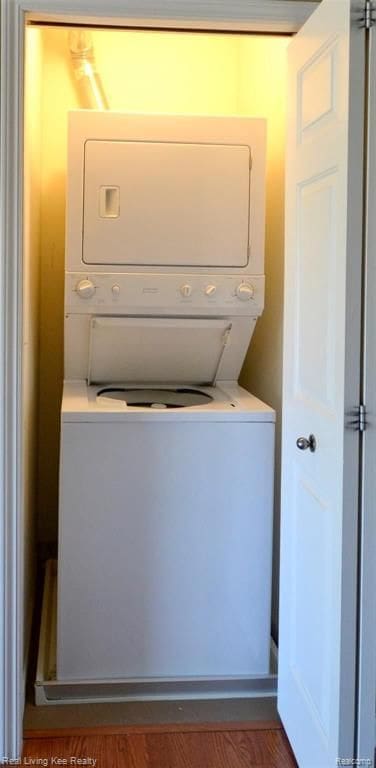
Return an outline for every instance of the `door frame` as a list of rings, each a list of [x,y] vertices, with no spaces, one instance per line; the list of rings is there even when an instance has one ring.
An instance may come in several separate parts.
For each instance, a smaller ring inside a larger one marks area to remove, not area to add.
[[[23,183],[23,74],[25,21],[49,21],[54,23],[95,24],[146,28],[287,34],[296,32],[316,7],[316,0],[179,0],[109,0],[104,11],[102,0],[76,0],[73,12],[71,0],[1,0],[1,13],[0,190],[0,307],[4,308],[0,315],[0,597],[2,607],[0,618],[0,757],[15,758],[20,756],[25,683],[22,656],[23,634],[23,612],[21,588],[23,573],[22,550],[23,535],[21,501],[22,497],[22,330],[23,308],[23,242],[22,219]]]
[[[376,307],[374,299],[376,288],[376,220],[375,216],[376,204],[376,149],[372,128],[376,121],[376,91],[374,85],[376,81],[376,28],[375,23],[369,31],[368,46],[368,81],[366,85],[366,95],[368,103],[368,124],[365,138],[367,178],[365,189],[364,223],[365,227],[364,249],[363,324],[363,373],[361,387],[361,399],[366,408],[366,428],[363,435],[362,458],[362,471],[360,536],[359,549],[360,562],[359,575],[359,606],[358,671],[359,699],[357,729],[357,758],[374,761],[376,734],[375,706],[376,696],[376,656],[375,649],[376,605],[375,585],[376,581],[376,518],[375,514],[376,480],[375,470],[376,446]],[[367,638],[374,640],[367,643]]]

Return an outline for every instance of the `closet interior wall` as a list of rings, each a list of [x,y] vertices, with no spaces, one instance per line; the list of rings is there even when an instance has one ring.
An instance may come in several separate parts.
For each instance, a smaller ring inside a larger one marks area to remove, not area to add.
[[[22,572],[21,601],[24,610],[22,643],[23,679],[26,680],[28,648],[32,623],[36,572],[37,504],[39,393],[40,368],[39,361],[40,301],[40,265],[41,243],[40,235],[41,199],[41,119],[42,93],[42,38],[40,30],[31,28],[26,36],[24,105],[25,121],[24,148],[24,162],[25,178],[23,208],[23,272],[22,279],[23,301],[22,331],[23,339],[22,352],[23,364],[22,387],[22,408],[23,442],[22,447],[21,528],[25,534],[21,544],[20,560],[24,565]]]

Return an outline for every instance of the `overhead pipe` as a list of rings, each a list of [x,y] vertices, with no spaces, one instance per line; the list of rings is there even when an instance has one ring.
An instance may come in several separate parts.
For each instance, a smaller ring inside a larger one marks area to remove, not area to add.
[[[94,51],[91,34],[85,30],[79,29],[70,30],[69,37],[69,46],[74,73],[79,87],[84,107],[89,109],[108,110],[109,106],[105,91],[103,87],[101,78],[97,70]]]

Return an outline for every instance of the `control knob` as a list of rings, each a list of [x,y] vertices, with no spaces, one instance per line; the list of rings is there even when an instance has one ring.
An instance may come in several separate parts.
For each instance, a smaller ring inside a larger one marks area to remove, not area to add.
[[[239,300],[243,301],[247,301],[253,298],[254,294],[254,289],[252,285],[248,283],[241,283],[236,287],[235,293]]]
[[[192,286],[188,284],[183,284],[180,288],[180,292],[183,297],[186,298],[190,297],[192,293]]]
[[[207,285],[204,291],[205,295],[208,297],[213,297],[216,292],[216,286],[212,284],[208,284],[210,285]]]
[[[92,281],[88,279],[82,279],[77,283],[76,287],[76,291],[78,295],[82,298],[87,299],[91,298],[95,295],[96,288]]]

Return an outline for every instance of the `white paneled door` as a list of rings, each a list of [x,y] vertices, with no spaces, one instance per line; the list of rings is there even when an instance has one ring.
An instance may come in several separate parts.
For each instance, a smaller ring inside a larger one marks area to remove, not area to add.
[[[354,734],[356,667],[356,595],[359,435],[354,424],[354,410],[359,403],[362,234],[363,145],[365,56],[365,34],[355,13],[360,4],[345,0],[324,0],[289,46],[289,119],[287,157],[285,323],[284,336],[284,385],[279,682],[279,710],[300,768],[329,768],[354,757]]]

